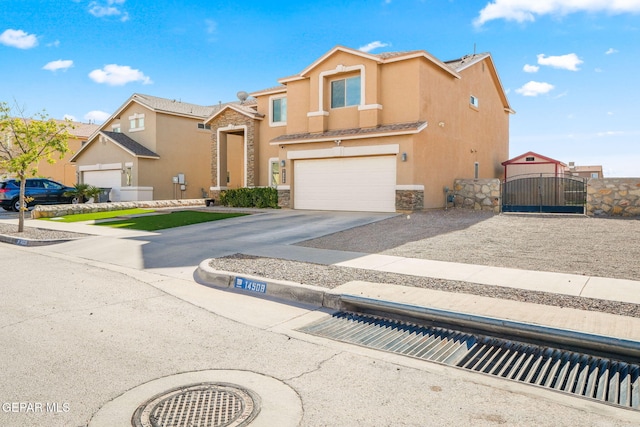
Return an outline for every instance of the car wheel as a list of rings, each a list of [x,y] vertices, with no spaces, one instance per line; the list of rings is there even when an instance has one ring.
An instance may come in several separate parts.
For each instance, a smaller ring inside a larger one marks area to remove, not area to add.
[[[16,198],[12,200],[11,205],[13,211],[15,212],[19,212],[20,210],[19,198]]]

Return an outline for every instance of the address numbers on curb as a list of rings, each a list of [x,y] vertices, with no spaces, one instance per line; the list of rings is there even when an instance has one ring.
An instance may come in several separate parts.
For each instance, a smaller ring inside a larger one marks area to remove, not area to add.
[[[236,277],[234,284],[235,288],[241,289],[253,292],[262,293],[266,293],[267,283],[248,279],[241,277]]]

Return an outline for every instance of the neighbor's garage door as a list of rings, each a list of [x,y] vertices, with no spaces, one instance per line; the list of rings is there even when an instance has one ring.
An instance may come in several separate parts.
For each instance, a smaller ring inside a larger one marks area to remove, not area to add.
[[[110,200],[115,202],[120,200],[120,192],[122,171],[120,169],[116,170],[86,171],[83,172],[83,183],[103,188],[111,188],[110,196]]]
[[[396,162],[395,156],[378,156],[374,157],[364,157],[300,160],[294,161],[294,208],[299,209],[386,212],[395,212]]]

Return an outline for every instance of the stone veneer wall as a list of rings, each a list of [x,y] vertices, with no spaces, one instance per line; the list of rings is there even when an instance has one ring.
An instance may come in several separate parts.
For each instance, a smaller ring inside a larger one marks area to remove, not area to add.
[[[277,189],[278,199],[278,206],[282,208],[290,208],[290,202],[291,204],[290,195],[290,190]]]
[[[91,203],[79,204],[49,205],[37,205],[31,212],[32,219],[41,218],[49,218],[67,215],[111,211],[140,208],[158,209],[159,208],[175,208],[191,206],[205,206],[205,199],[183,199],[179,200],[136,201],[126,202]]]
[[[588,180],[587,195],[587,214],[597,216],[622,216],[627,217],[636,216],[640,216],[640,178],[601,178]]]
[[[396,209],[400,211],[409,211],[420,210],[424,209],[424,190],[396,190]]]
[[[478,210],[485,210],[499,213],[501,209],[501,183],[499,179],[455,179],[453,189],[454,207],[464,208]]]

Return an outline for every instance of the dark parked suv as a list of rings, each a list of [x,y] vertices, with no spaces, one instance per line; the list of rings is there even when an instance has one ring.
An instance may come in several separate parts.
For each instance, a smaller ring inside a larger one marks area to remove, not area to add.
[[[48,179],[40,178],[27,178],[25,184],[25,196],[34,199],[27,204],[30,206],[41,204],[54,204],[77,203],[77,198],[65,196],[64,193],[74,189],[71,187],[67,187],[60,183]],[[20,181],[13,179],[9,179],[4,181],[0,182],[0,206],[6,210],[19,211],[19,197]]]

